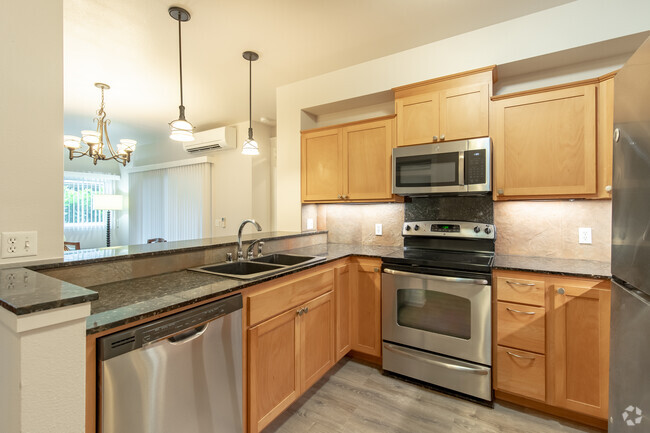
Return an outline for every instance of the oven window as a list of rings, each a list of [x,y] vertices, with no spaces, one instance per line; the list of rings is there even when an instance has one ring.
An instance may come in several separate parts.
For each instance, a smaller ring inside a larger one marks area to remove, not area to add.
[[[428,290],[411,290],[397,289],[397,323],[402,326],[468,340],[471,336],[471,302],[466,298]]]
[[[447,186],[458,185],[458,152],[448,153],[401,157],[396,158],[396,187],[424,187]]]

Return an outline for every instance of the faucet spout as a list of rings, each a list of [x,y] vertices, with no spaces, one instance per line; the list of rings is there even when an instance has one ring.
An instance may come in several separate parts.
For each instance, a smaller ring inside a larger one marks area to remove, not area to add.
[[[238,261],[243,259],[242,243],[242,234],[244,226],[248,223],[252,224],[256,227],[257,231],[261,231],[262,227],[253,219],[247,219],[243,221],[242,222],[238,230],[238,249],[237,253],[238,257]]]

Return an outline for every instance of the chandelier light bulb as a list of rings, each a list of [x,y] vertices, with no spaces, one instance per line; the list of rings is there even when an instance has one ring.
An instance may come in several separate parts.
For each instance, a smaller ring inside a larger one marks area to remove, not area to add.
[[[78,149],[80,146],[81,138],[76,136],[70,135],[64,135],[64,146],[68,149]]]

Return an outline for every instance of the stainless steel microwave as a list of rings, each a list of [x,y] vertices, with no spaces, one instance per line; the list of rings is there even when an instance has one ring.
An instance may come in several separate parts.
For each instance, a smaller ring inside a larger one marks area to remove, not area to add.
[[[416,195],[442,194],[485,193],[491,192],[491,141],[490,137],[401,147],[393,149],[392,158],[392,190],[394,194],[411,196]]]

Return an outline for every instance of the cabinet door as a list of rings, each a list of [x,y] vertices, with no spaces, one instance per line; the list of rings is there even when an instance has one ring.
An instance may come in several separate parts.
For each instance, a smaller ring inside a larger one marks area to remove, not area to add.
[[[403,146],[435,142],[434,137],[439,135],[439,92],[429,92],[397,99],[396,104],[397,132],[397,146]]]
[[[344,356],[351,350],[351,303],[350,265],[346,264],[335,268],[336,321],[336,362]]]
[[[614,78],[612,77],[600,83],[598,91],[598,145],[597,166],[598,164],[597,198],[611,198],[612,177],[613,165],[613,137],[614,85]]]
[[[607,418],[608,400],[610,305],[611,292],[606,289],[578,287],[561,284],[553,284],[550,288],[554,306],[552,313],[554,331],[551,337],[550,347],[553,352],[550,369],[554,377],[555,395],[554,405],[601,418]]]
[[[576,87],[501,99],[494,102],[495,128],[493,132],[494,150],[495,198],[561,196],[583,196],[596,193],[596,85],[586,85]]]
[[[381,353],[381,260],[360,260],[356,267],[356,283],[352,286],[352,350],[379,357]]]
[[[301,390],[306,390],[325,374],[335,363],[335,355],[334,351],[335,341],[335,309],[333,293],[329,292],[303,305],[304,312],[300,317],[300,340]]]
[[[312,132],[303,134],[301,146],[301,185],[303,201],[328,200],[338,200],[342,192],[342,140],[340,127],[329,130]]]
[[[484,83],[445,90],[440,93],[440,139],[446,141],[488,136],[489,90],[488,84]]]
[[[249,355],[248,377],[249,389],[249,428],[251,432],[259,432],[294,401],[300,396],[300,365],[298,345],[299,341],[299,317],[293,309],[287,312],[249,329],[248,333]]]
[[[343,153],[344,157],[343,182],[343,190],[344,198],[352,200],[377,199],[390,199],[392,195],[391,188],[392,184],[391,169],[392,164],[391,153],[393,145],[393,118],[379,121],[343,127]]]

